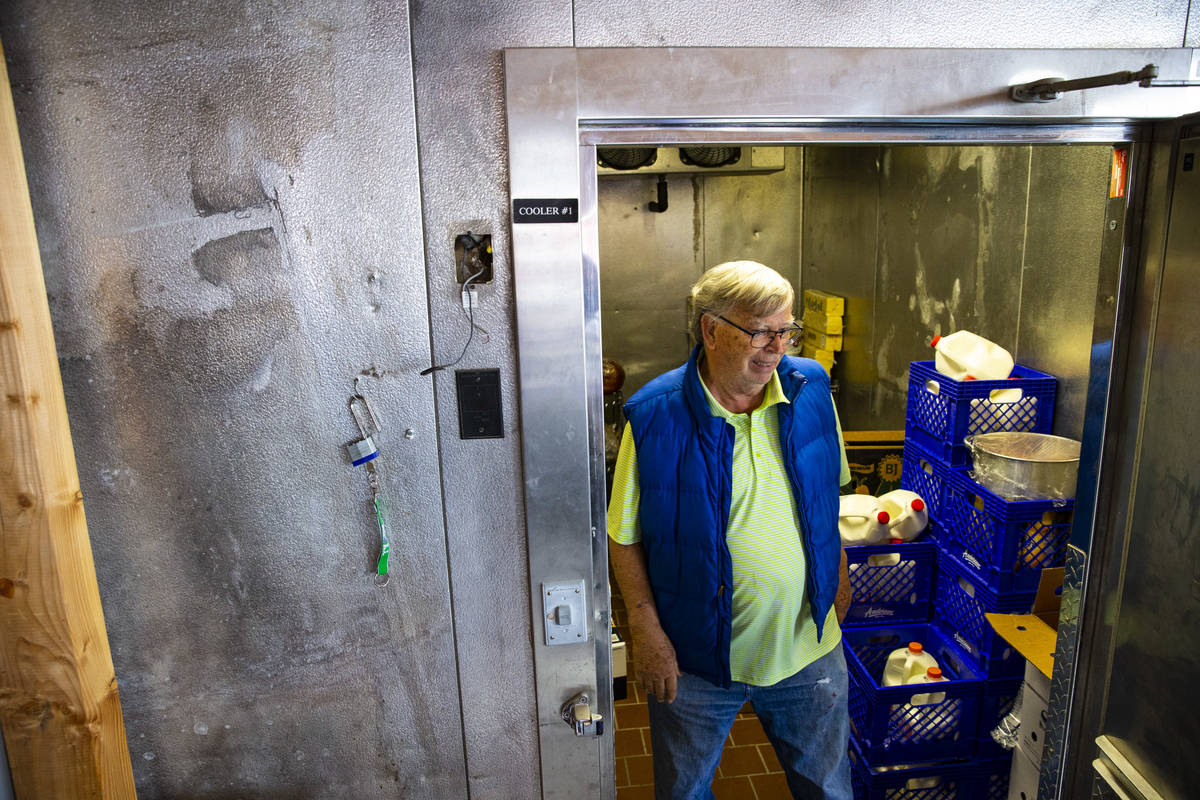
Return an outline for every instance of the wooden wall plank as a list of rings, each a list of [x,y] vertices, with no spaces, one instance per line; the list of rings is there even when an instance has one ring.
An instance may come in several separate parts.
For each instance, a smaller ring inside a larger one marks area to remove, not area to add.
[[[0,651],[0,717],[17,799],[48,798],[135,798],[132,770],[82,501],[7,70],[0,51],[0,395]]]

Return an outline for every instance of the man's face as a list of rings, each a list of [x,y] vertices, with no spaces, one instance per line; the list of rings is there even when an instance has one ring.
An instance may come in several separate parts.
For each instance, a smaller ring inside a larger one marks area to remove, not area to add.
[[[768,382],[787,348],[786,340],[773,336],[771,343],[762,349],[751,347],[750,336],[736,327],[714,317],[707,317],[703,326],[705,350],[710,376],[721,386],[742,394],[758,393]],[[731,322],[748,331],[770,330],[775,332],[793,325],[794,317],[787,307],[774,314],[763,317],[752,316],[742,309],[735,308],[724,316]]]

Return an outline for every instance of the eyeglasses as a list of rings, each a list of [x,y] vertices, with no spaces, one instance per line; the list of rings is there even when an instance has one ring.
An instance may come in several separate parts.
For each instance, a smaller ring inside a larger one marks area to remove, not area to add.
[[[777,337],[783,340],[787,346],[795,346],[800,344],[802,329],[799,325],[794,324],[786,328],[775,331],[769,330],[760,330],[752,331],[744,328],[721,315],[714,315],[720,320],[746,334],[750,337],[750,346],[756,349],[762,349],[773,343]]]

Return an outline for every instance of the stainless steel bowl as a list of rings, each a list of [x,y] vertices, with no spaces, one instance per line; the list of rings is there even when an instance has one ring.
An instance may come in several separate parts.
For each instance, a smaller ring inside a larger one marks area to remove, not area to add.
[[[1081,443],[1073,439],[1045,434],[1022,432],[994,432],[969,436],[963,440],[972,452],[974,479],[993,492],[1010,500],[1062,499],[1074,497],[1080,453]]]

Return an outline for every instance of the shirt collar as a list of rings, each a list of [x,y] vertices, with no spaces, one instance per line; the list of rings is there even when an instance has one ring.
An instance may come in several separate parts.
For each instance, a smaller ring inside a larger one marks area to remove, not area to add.
[[[760,411],[779,403],[790,403],[783,391],[778,372],[774,371],[767,385],[763,400],[754,411]],[[736,414],[723,407],[711,393],[704,381],[702,376],[698,376],[711,413],[715,417],[720,417],[728,420],[734,417],[743,415]]]

